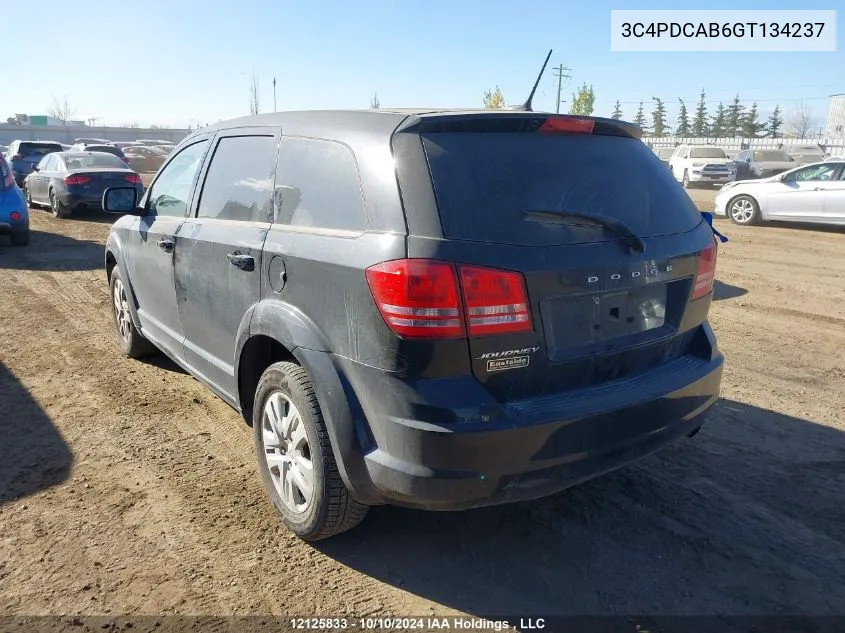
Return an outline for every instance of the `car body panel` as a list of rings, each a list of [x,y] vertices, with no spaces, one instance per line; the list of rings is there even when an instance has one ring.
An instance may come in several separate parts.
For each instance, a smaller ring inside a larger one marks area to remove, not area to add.
[[[0,154],[0,234],[6,234],[19,235],[29,233],[29,214],[24,194],[15,181],[13,172],[4,156]],[[12,217],[13,212],[18,215],[17,220]]]

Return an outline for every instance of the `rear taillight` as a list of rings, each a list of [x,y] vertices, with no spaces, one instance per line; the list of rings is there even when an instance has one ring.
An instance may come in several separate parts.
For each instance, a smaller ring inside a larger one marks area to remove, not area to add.
[[[467,327],[470,336],[479,336],[487,334],[498,334],[528,331],[532,330],[527,296],[522,275],[514,272],[470,266],[459,266],[460,279],[466,309]]]
[[[595,121],[588,119],[584,119],[565,117],[550,117],[545,120],[537,130],[540,133],[573,133],[592,134],[595,126]]]
[[[715,279],[715,273],[717,254],[717,245],[714,237],[710,245],[703,249],[700,255],[696,272],[694,279],[691,300],[695,300],[705,296],[712,291]]]
[[[530,331],[532,327],[524,282],[521,274],[502,270],[469,266],[454,265],[450,263],[423,259],[406,259],[381,263],[366,270],[366,277],[377,306],[388,327],[398,335],[409,338],[428,338],[451,339],[475,336]],[[461,290],[464,298],[462,306]]]
[[[136,173],[126,174],[125,179],[126,181],[133,184],[140,184],[142,181],[141,177]]]
[[[89,177],[80,175],[73,175],[65,178],[64,183],[69,186],[86,184],[91,180]]]
[[[14,211],[10,213],[10,219],[13,221],[19,221],[22,217],[20,213],[16,211]]]
[[[389,327],[399,335],[414,338],[461,338],[464,334],[463,322],[460,311],[460,302],[454,270],[452,264],[429,260],[407,259],[378,264],[366,270],[366,277],[380,313]]]
[[[124,156],[125,157],[121,157],[121,159],[125,164],[129,164],[129,160],[128,158]]]
[[[18,154],[13,155],[11,158],[12,161],[21,160],[24,158],[23,155],[22,155],[18,153]]]

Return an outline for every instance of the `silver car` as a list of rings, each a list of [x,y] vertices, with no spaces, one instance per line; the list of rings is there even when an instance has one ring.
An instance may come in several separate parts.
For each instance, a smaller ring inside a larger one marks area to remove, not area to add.
[[[735,224],[748,225],[774,220],[839,225],[845,225],[845,159],[841,158],[798,167],[777,175],[757,180],[746,180],[725,184],[716,195],[714,215],[729,217]]]

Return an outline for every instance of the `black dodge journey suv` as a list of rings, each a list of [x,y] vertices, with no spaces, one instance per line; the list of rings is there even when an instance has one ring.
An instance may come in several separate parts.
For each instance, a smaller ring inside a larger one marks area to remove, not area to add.
[[[260,473],[276,511],[289,529],[307,541],[329,537],[359,524],[370,505],[386,503],[433,510],[456,510],[542,497],[617,468],[698,430],[719,393],[723,359],[708,321],[717,251],[712,229],[660,161],[639,139],[640,129],[616,120],[512,111],[379,110],[272,113],[221,123],[188,136],[173,152],[139,201],[134,187],[112,187],[103,194],[105,210],[126,214],[112,226],[104,258],[120,347],[131,358],[159,349],[239,411],[253,428]]]

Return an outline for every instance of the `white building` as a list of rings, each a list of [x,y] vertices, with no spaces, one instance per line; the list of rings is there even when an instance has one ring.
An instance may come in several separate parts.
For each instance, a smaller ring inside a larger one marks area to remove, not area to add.
[[[845,94],[838,94],[829,96],[829,101],[826,118],[826,122],[824,136],[828,138],[845,138]]]

